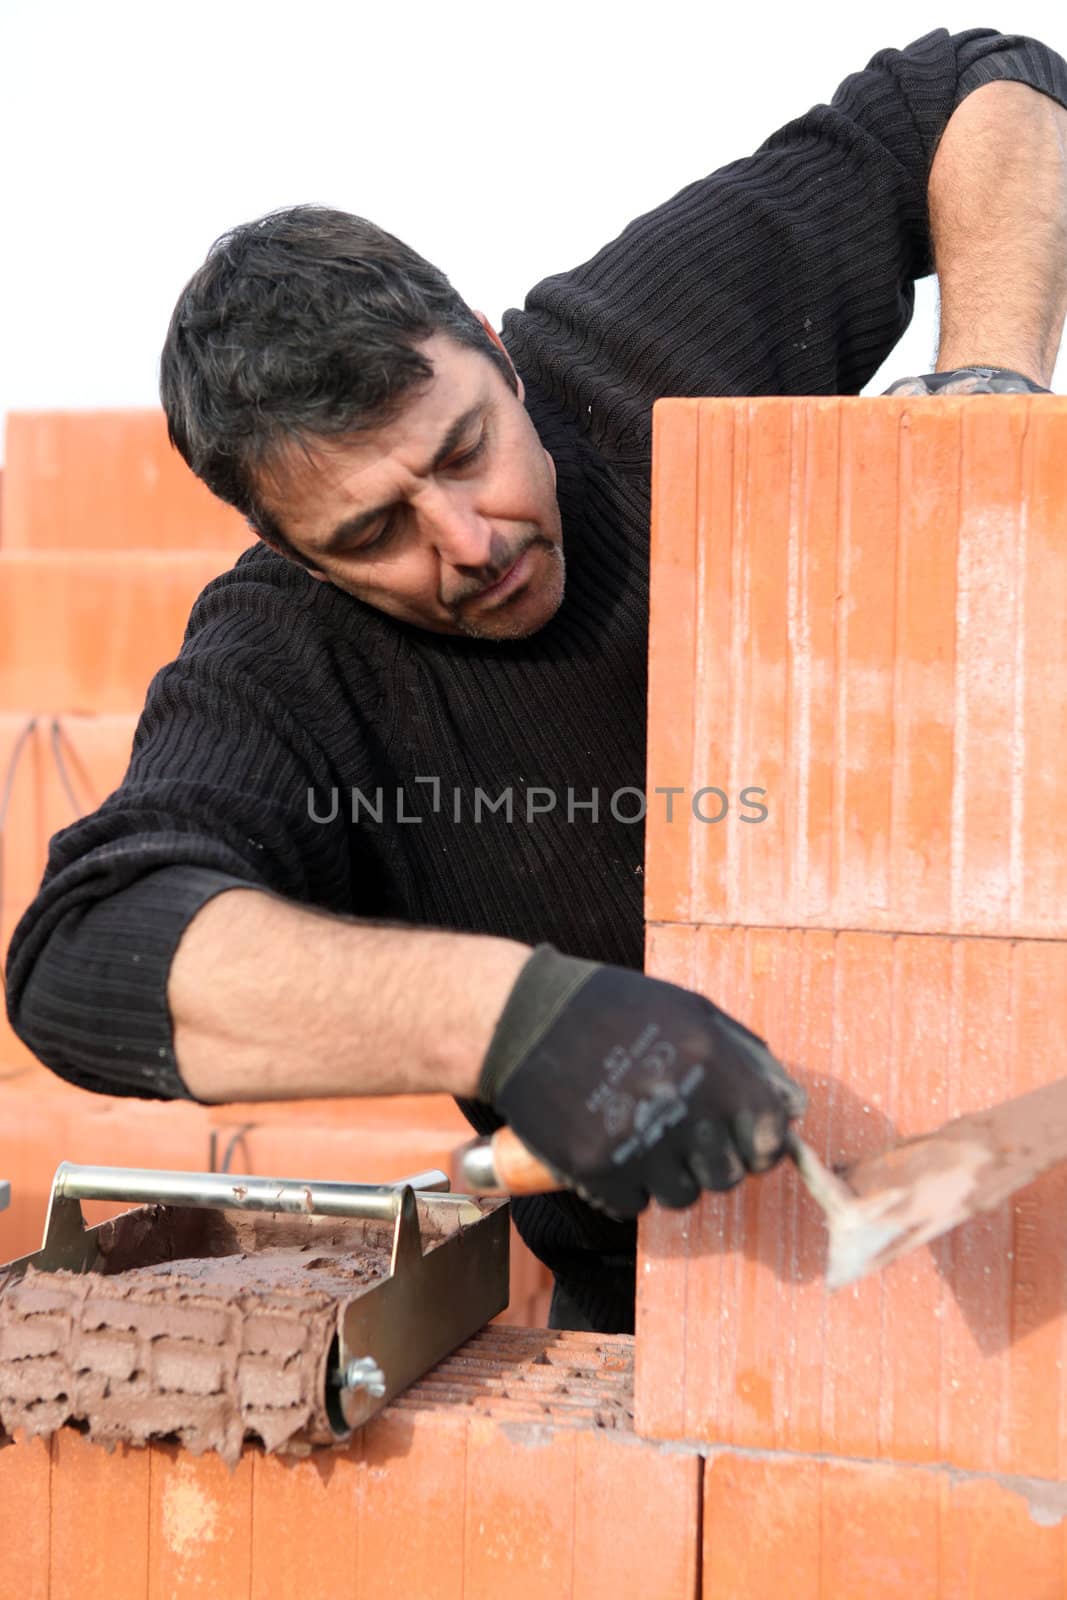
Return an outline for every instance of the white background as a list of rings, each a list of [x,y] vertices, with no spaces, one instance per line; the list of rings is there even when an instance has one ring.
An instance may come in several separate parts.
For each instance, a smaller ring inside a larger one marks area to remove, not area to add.
[[[0,415],[10,409],[155,404],[158,353],[175,297],[213,239],[228,227],[284,204],[313,200],[369,216],[443,267],[462,294],[496,321],[539,277],[581,262],[631,219],[696,177],[753,150],[772,130],[832,95],[838,83],[884,46],[901,47],[936,26],[1029,33],[1067,55],[1067,9],[1062,0],[1002,0],[995,6],[910,0],[821,8],[739,0],[660,0],[631,9],[581,0],[535,0],[518,8],[466,0],[398,5],[387,0],[232,0],[0,0],[2,231],[0,235]],[[876,391],[897,376],[931,369],[936,336],[936,284],[920,284],[913,326],[870,387]],[[1055,387],[1067,388],[1067,359],[1061,358]]]

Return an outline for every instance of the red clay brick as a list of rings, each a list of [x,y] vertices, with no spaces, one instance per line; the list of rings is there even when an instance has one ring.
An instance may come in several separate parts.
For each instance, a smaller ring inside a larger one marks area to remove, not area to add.
[[[661,797],[649,807],[646,916],[653,921],[1056,937],[1067,934],[1067,814],[1057,801],[1067,781],[1067,755],[1054,710],[1067,675],[1067,574],[1058,555],[1067,488],[1064,465],[1067,398],[978,397],[935,402],[875,399],[670,400],[656,406],[651,617],[649,786],[684,785],[688,794],[669,825]],[[696,822],[687,802],[701,785],[720,785],[734,809],[720,825]],[[740,823],[739,792],[748,785],[767,788],[769,816],[756,826]]]
[[[169,443],[162,411],[154,409],[9,413],[6,424],[6,462],[0,485],[0,521],[4,549],[107,550],[225,548],[235,556],[254,541],[245,520],[201,485]]]
[[[831,1163],[854,1158],[1060,1076],[1067,1053],[1067,898],[1067,817],[1051,800],[1067,783],[1059,706],[1067,689],[1067,567],[1054,555],[1067,510],[1067,400],[1023,400],[1004,409],[982,398],[931,404],[844,399],[669,402],[657,406],[649,784],[766,785],[770,813],[758,827],[651,816],[647,834],[647,970],[702,990],[764,1035],[810,1090],[804,1133]],[[1003,1208],[832,1298],[824,1292],[824,1222],[788,1169],[682,1214],[651,1211],[640,1222],[635,1420],[641,1433],[763,1448],[1064,1477],[1067,1245],[1058,1222],[1067,1199],[1067,1169],[1050,1173]]]
[[[20,1436],[14,1444],[0,1433],[0,1546],[4,1553],[4,1579],[11,1600],[54,1600],[51,1584],[50,1530],[49,1526],[53,1491],[51,1469],[53,1442],[39,1439],[26,1440]]]
[[[703,1596],[708,1600],[737,1595],[749,1600],[828,1600],[856,1596],[866,1600],[913,1600],[917,1596],[937,1596],[939,1600],[1059,1600],[1066,1582],[1063,1515],[1067,1508],[1063,1484],[1024,1485],[919,1466],[815,1460],[802,1456],[753,1456],[727,1451],[713,1453],[704,1466]]]
[[[721,1451],[704,1464],[704,1503],[701,1594],[708,1600],[744,1595],[744,1600],[780,1600],[784,1593],[792,1600],[824,1600],[820,1580],[820,1484],[818,1464],[801,1457],[760,1460]]]
[[[684,1597],[695,1593],[700,1559],[699,1540],[700,1463],[691,1453],[665,1453],[652,1461],[642,1455],[630,1435],[585,1428],[576,1434],[574,1515],[575,1519],[572,1592],[576,1600],[589,1596],[615,1600],[625,1597]]]
[[[637,1427],[649,1435],[906,1460],[948,1461],[962,1467],[1056,1478],[1064,1475],[1062,1372],[1067,1349],[1064,1291],[1067,1244],[1054,1222],[1067,1202],[1067,1170],[1050,1171],[1003,1210],[829,1298],[824,1288],[825,1230],[821,1216],[787,1168],[725,1197],[707,1196],[691,1214],[654,1213],[641,1221],[636,1392]],[[804,1033],[811,1102],[804,1129],[828,1160],[853,1157],[1031,1085],[1038,1071],[1051,1079],[1067,1054],[1067,1020],[1054,997],[1067,991],[1067,944],[1056,941],[946,940],[865,933],[659,929],[649,945],[657,972],[703,989],[766,1034],[790,1060],[776,1010],[800,994],[810,1006]],[[998,1064],[989,1088],[980,1074],[986,1054]],[[819,997],[829,971],[835,975],[831,990]]]
[[[251,1578],[253,1455],[246,1453],[232,1472],[213,1452],[198,1457],[171,1445],[152,1445],[151,1450],[150,1490],[148,1511],[149,1569],[146,1600],[174,1600],[175,1595],[194,1594],[206,1600],[229,1600],[248,1592]],[[294,1522],[299,1520],[299,1510],[294,1504],[289,1512]]]
[[[148,1519],[150,1457],[147,1452],[118,1444],[112,1456],[72,1429],[62,1429],[53,1440],[50,1571],[52,1600],[145,1600],[147,1591],[149,1530]],[[122,1482],[122,1506],[116,1506],[114,1495],[117,1480]]]
[[[574,1562],[575,1434],[568,1430],[528,1428],[511,1435],[507,1424],[499,1425],[490,1417],[472,1418],[468,1425],[466,1466],[467,1500],[465,1527],[465,1600],[495,1600],[503,1586],[514,1582],[516,1555],[521,1552],[524,1600],[555,1600],[572,1589]]]
[[[126,554],[41,552],[0,554],[0,709],[43,708],[52,714],[129,712],[141,706],[154,672],[178,654],[192,605],[202,589],[232,563],[223,552],[124,553]]]
[[[249,1456],[253,1476],[251,1503],[251,1572],[249,1600],[270,1600],[290,1596],[305,1600],[358,1600],[358,1545],[362,1523],[360,1500],[363,1475],[359,1468],[359,1444],[344,1456],[299,1460],[253,1451]],[[407,1537],[394,1543],[394,1562],[402,1568],[417,1520],[412,1518]],[[383,1559],[381,1596],[398,1592],[389,1587],[388,1568]],[[406,1592],[412,1597],[421,1592],[415,1586]]]
[[[472,1535],[464,1514],[470,1491],[467,1472],[468,1420],[442,1409],[427,1418],[391,1407],[364,1431],[359,1474],[359,1514],[355,1529],[359,1600],[407,1600],[414,1595],[431,1594],[445,1600],[470,1600],[466,1571],[468,1540]],[[476,1526],[472,1537],[481,1537]]]

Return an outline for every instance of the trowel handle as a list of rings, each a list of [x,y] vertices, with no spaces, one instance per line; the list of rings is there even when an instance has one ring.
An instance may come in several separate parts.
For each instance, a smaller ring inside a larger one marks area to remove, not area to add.
[[[510,1127],[503,1127],[488,1138],[478,1139],[463,1149],[460,1159],[460,1177],[465,1190],[475,1193],[507,1193],[519,1196],[555,1191],[565,1186],[544,1163],[528,1150]],[[835,1214],[854,1200],[844,1184],[819,1161],[812,1149],[791,1129],[786,1147],[807,1187],[827,1214]]]
[[[464,1187],[474,1193],[508,1193],[514,1195],[534,1194],[558,1190],[564,1186],[548,1167],[529,1151],[510,1127],[502,1127],[489,1138],[477,1140],[462,1151],[460,1162],[461,1181]]]

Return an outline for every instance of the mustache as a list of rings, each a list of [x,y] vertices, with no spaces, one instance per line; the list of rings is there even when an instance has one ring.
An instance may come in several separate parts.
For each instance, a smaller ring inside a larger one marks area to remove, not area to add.
[[[472,570],[472,578],[469,586],[447,598],[442,597],[442,602],[448,609],[455,609],[469,599],[474,598],[502,578],[528,549],[551,543],[539,533],[534,533],[514,545],[506,545],[502,538],[495,534],[491,538],[489,560],[479,568]]]

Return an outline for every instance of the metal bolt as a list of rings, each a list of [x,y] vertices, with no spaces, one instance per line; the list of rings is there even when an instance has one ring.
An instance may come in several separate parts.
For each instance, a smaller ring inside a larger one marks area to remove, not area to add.
[[[375,1398],[382,1398],[386,1392],[386,1382],[384,1372],[372,1357],[352,1358],[343,1370],[342,1379],[342,1386],[347,1389],[364,1390]]]

